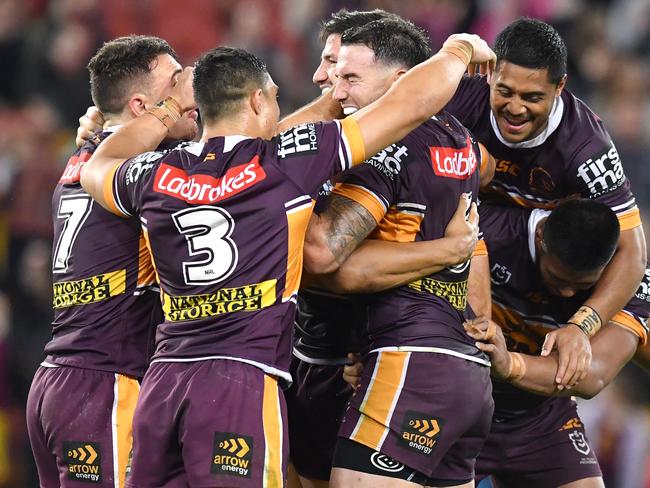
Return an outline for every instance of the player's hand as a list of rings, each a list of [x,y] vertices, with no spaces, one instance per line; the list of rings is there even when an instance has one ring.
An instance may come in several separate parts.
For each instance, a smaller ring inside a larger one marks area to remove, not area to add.
[[[449,37],[447,41],[458,40],[462,40],[472,45],[473,53],[468,70],[472,74],[479,72],[488,76],[488,81],[496,65],[496,56],[485,40],[474,34],[460,33],[462,34],[454,34]]]
[[[194,97],[192,84],[193,78],[193,66],[184,68],[170,94],[179,104],[183,113],[190,110],[196,109],[197,106]]]
[[[588,372],[592,357],[591,346],[588,336],[574,324],[569,324],[561,328],[551,332],[546,335],[541,354],[543,356],[548,356],[555,347],[558,352],[558,368],[555,380],[560,390],[574,386],[584,378]]]
[[[502,332],[501,327],[487,317],[482,316],[471,320],[466,321],[463,325],[466,332],[470,337],[477,341],[476,346],[490,356],[492,375],[499,379],[506,379],[510,373],[511,367],[511,359],[506,345],[505,338]]]
[[[90,106],[82,117],[79,118],[79,126],[77,130],[76,139],[75,143],[77,147],[83,146],[87,141],[91,139],[94,133],[102,129],[105,121],[103,115],[96,106]]]
[[[472,202],[469,194],[464,194],[460,197],[458,206],[447,226],[445,230],[444,237],[454,240],[453,249],[457,253],[454,264],[459,264],[464,262],[471,258],[478,239],[479,228],[478,223],[479,218],[476,203]]]
[[[348,356],[350,363],[345,365],[343,371],[343,379],[349,384],[356,390],[360,385],[361,376],[363,369],[363,364],[359,355],[354,353],[349,353]]]

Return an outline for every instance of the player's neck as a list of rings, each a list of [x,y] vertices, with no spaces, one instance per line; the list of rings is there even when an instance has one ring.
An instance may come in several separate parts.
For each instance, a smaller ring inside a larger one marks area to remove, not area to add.
[[[111,127],[122,125],[126,123],[135,118],[130,112],[123,111],[122,113],[114,114],[104,114],[104,120],[103,129],[107,129]]]
[[[211,138],[235,135],[241,135],[253,138],[264,137],[258,125],[249,121],[245,118],[231,118],[229,119],[223,119],[218,121],[205,124],[201,141],[204,142]]]

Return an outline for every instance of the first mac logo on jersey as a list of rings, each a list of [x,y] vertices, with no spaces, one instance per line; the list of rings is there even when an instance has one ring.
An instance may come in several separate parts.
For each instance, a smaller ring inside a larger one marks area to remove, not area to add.
[[[622,185],[625,180],[625,176],[619,155],[613,143],[610,147],[606,148],[604,152],[589,159],[578,167],[577,172],[577,176],[582,179],[588,188],[591,197],[596,197],[614,190]]]
[[[304,154],[312,154],[318,152],[318,138],[315,124],[311,123],[298,126],[281,133],[278,148],[278,156],[282,158],[291,157]]]

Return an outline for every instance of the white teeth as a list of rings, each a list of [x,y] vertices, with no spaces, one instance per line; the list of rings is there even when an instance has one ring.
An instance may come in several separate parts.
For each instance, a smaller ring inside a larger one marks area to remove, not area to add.
[[[344,107],[343,110],[344,115],[349,115],[355,113],[359,109],[355,107]]]

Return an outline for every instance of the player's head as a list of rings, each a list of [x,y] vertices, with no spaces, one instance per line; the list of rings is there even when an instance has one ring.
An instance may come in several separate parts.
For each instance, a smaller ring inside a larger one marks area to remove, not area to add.
[[[431,47],[426,33],[408,20],[391,18],[376,20],[357,28],[346,31],[341,38],[341,47],[335,73],[338,79],[333,96],[342,104],[345,113],[350,113],[368,105],[382,96],[398,78],[411,68],[431,57]]]
[[[567,51],[565,43],[557,31],[547,23],[534,19],[522,18],[507,26],[497,37],[494,48],[497,58],[497,65],[491,81],[490,103],[501,134],[506,141],[514,143],[530,139],[542,132],[547,123],[556,98],[559,97],[566,81],[567,61]]]
[[[536,230],[536,247],[538,255],[538,263],[543,282],[553,294],[568,297],[575,295],[578,291],[592,288],[596,283],[615,252],[620,232],[618,219],[612,210],[603,203],[588,199],[568,200],[553,210],[545,220],[541,221]]]
[[[182,70],[174,50],[166,41],[157,37],[134,35],[130,35],[106,42],[91,59],[87,66],[90,73],[91,93],[94,102],[107,119],[114,119],[123,122],[140,115],[160,101],[168,96]],[[180,135],[192,138],[197,132],[196,113],[192,111],[185,114],[178,126]]]
[[[234,118],[245,120],[251,135],[264,138],[271,138],[276,130],[279,118],[279,108],[277,100],[278,87],[271,78],[264,62],[254,55],[242,49],[226,47],[218,47],[202,55],[195,64],[193,84],[195,99],[205,125],[218,124]]]
[[[337,63],[341,40],[341,36],[346,30],[362,26],[370,22],[383,18],[396,18],[397,16],[381,9],[377,9],[370,11],[349,11],[345,9],[341,9],[333,14],[321,24],[320,39],[324,45],[321,55],[321,61],[312,78],[313,83],[317,85],[323,90],[333,87],[336,83],[336,79],[334,73],[334,69]]]

